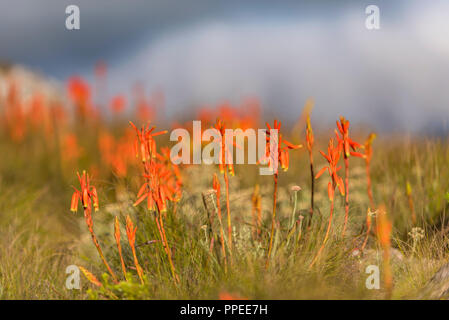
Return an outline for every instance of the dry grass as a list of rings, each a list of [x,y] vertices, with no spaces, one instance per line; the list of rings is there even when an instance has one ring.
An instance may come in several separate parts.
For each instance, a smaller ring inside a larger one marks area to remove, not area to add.
[[[210,190],[215,172],[221,185],[221,207],[223,220],[227,219],[226,182],[215,166],[187,166],[182,168],[183,186],[181,199],[178,203],[168,202],[168,210],[157,219],[142,205],[132,207],[142,181],[140,162],[128,154],[127,144],[132,149],[133,131],[129,137],[126,122],[119,117],[111,121],[84,118],[78,113],[72,123],[54,127],[50,134],[43,129],[34,129],[19,140],[16,131],[2,130],[0,136],[0,280],[2,299],[131,298],[138,299],[215,299],[224,291],[255,299],[384,299],[387,293],[382,283],[381,290],[368,290],[365,286],[367,265],[374,264],[382,267],[382,251],[374,234],[370,233],[364,255],[354,255],[354,249],[361,246],[365,238],[366,211],[370,205],[363,159],[350,158],[349,200],[347,228],[342,238],[345,216],[345,198],[335,193],[334,216],[328,238],[322,248],[329,220],[328,179],[323,177],[315,181],[314,214],[310,224],[311,189],[309,158],[306,150],[291,152],[289,170],[279,175],[274,230],[272,228],[273,192],[273,176],[259,176],[256,166],[235,166],[236,176],[229,178],[229,210],[232,222],[222,221],[225,227],[231,226],[232,257],[227,243],[227,260],[224,264],[218,219],[210,221],[202,197],[203,192]],[[449,182],[449,145],[447,139],[379,136],[373,145],[373,156],[370,166],[374,204],[383,204],[393,225],[391,236],[391,267],[393,279],[392,299],[414,298],[422,295],[422,289],[436,270],[448,260],[447,218]],[[121,247],[128,280],[113,285],[93,245],[82,215],[69,213],[71,186],[76,184],[75,171],[88,170],[98,191],[100,211],[92,213],[95,232],[106,259],[115,273],[123,280],[122,263],[114,236],[115,216],[122,235]],[[82,289],[72,291],[65,289],[66,267],[73,264],[81,265],[94,274],[103,284],[101,288],[94,287],[82,277]],[[326,163],[317,151],[326,149],[327,135],[315,132],[314,159],[315,172]],[[260,188],[261,223],[259,227],[260,233],[255,232],[252,197],[256,183]],[[291,185],[300,185],[294,218],[303,217],[300,237],[297,223],[291,230],[292,209]],[[129,215],[136,227],[135,255],[126,241],[125,218]],[[424,230],[424,238],[413,238],[409,233],[414,226]],[[286,136],[296,142],[301,139],[287,130]],[[137,261],[144,272],[141,281],[136,270]],[[267,265],[271,229],[273,233],[271,254]],[[410,198],[416,215],[416,226],[410,210]],[[356,131],[353,137],[366,138],[366,133]],[[166,138],[160,137],[159,146],[168,145]],[[106,134],[112,137],[103,144],[99,143]],[[156,222],[164,222],[163,235]],[[161,235],[165,246],[171,249],[169,256],[160,239]],[[310,266],[319,249],[320,254],[315,263]],[[412,193],[407,193],[407,182],[411,187]],[[169,262],[168,257],[172,259],[176,273]],[[225,238],[229,235],[226,227]]]

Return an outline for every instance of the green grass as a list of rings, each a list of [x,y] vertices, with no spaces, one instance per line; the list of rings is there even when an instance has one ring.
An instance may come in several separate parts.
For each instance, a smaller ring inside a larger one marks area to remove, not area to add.
[[[365,267],[370,264],[382,266],[381,255],[374,236],[370,237],[364,257],[353,257],[350,252],[360,244],[368,202],[363,160],[351,159],[350,202],[350,217],[348,235],[344,240],[340,237],[344,214],[344,204],[340,196],[337,200],[331,236],[319,260],[313,268],[309,266],[323,239],[328,217],[327,178],[317,180],[316,212],[310,229],[303,228],[300,242],[288,238],[288,225],[292,210],[289,187],[294,184],[300,185],[298,211],[308,219],[310,179],[306,151],[292,152],[289,172],[281,172],[278,208],[278,222],[270,268],[264,269],[270,228],[272,203],[272,177],[259,177],[255,167],[237,167],[236,177],[231,178],[231,208],[234,230],[234,250],[226,272],[217,241],[211,254],[205,232],[208,221],[200,193],[212,188],[212,174],[218,170],[215,166],[189,167],[183,170],[185,186],[175,214],[171,205],[165,219],[168,242],[174,253],[174,262],[180,281],[176,286],[171,276],[167,258],[160,242],[146,243],[159,238],[153,216],[142,206],[132,207],[141,178],[136,164],[126,179],[116,178],[102,165],[96,145],[96,132],[85,133],[79,140],[85,151],[76,162],[62,163],[57,148],[47,146],[43,137],[35,136],[19,144],[12,144],[5,135],[0,137],[0,152],[4,155],[0,160],[0,282],[2,299],[75,299],[96,298],[171,299],[216,299],[223,291],[253,299],[381,299],[385,297],[384,289],[367,291]],[[385,205],[394,226],[392,244],[394,251],[392,262],[394,281],[393,299],[415,298],[432,275],[448,258],[447,217],[448,201],[445,194],[449,191],[448,142],[430,138],[413,140],[400,139],[375,141],[372,169],[373,191],[376,203]],[[122,244],[126,264],[133,281],[113,285],[107,278],[102,289],[96,289],[82,276],[82,290],[66,290],[66,266],[74,264],[84,266],[100,279],[106,271],[98,257],[80,211],[76,216],[69,212],[71,185],[76,185],[75,171],[90,168],[93,163],[99,170],[93,181],[99,191],[101,211],[93,213],[94,228],[107,259],[116,273],[122,277],[119,259],[113,235],[113,218],[119,216],[122,227]],[[139,285],[124,227],[124,217],[129,214],[137,227],[137,254],[145,273],[146,285]],[[261,184],[263,218],[262,235],[256,239],[252,236],[251,195],[255,183]],[[419,227],[425,229],[425,237],[414,245],[409,233],[412,226],[405,188],[407,181],[411,183]],[[316,171],[325,163],[316,151]],[[213,228],[215,238],[219,231],[216,219]],[[221,205],[225,216],[224,193]]]

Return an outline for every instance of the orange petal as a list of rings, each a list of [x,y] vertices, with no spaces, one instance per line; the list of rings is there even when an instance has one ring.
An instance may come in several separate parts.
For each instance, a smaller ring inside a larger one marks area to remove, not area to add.
[[[334,194],[334,190],[332,186],[332,184],[330,181],[328,184],[328,196],[331,201],[333,200]]]
[[[327,169],[329,168],[327,167],[323,167],[318,173],[315,177],[315,179],[318,179],[326,170]]]
[[[134,207],[141,203],[148,195],[149,194],[145,194],[139,198],[133,205]]]

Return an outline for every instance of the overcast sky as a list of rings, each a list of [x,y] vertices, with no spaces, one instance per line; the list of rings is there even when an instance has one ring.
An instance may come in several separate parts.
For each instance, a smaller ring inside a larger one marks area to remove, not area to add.
[[[100,59],[105,60],[109,68],[109,89],[127,94],[135,81],[142,81],[147,89],[161,88],[165,91],[168,112],[173,113],[195,104],[214,104],[226,99],[235,102],[246,96],[258,95],[266,108],[287,119],[297,115],[307,97],[314,96],[316,103],[315,114],[328,121],[342,114],[355,121],[366,122],[380,129],[406,130],[413,129],[432,131],[449,130],[449,1],[442,0],[426,1],[359,1],[311,1],[171,0],[83,0],[38,0],[2,0],[0,4],[0,58],[29,66],[49,76],[62,80],[75,73],[91,78],[93,65]],[[65,6],[77,3],[81,12],[81,30],[71,31],[65,29]],[[373,31],[365,29],[365,6],[375,4],[380,7],[381,29]]]

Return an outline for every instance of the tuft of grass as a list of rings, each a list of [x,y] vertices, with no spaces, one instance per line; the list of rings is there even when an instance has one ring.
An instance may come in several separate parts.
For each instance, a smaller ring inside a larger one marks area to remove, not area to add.
[[[38,190],[27,189],[22,186],[13,186],[0,183],[0,210],[1,214],[0,225],[1,232],[0,237],[0,299],[64,299],[81,298],[85,295],[79,291],[72,292],[65,289],[65,283],[67,275],[65,271],[68,266],[79,260],[74,254],[77,243],[74,233],[67,232],[67,226],[54,213],[62,208],[52,201],[52,197],[48,189]]]

